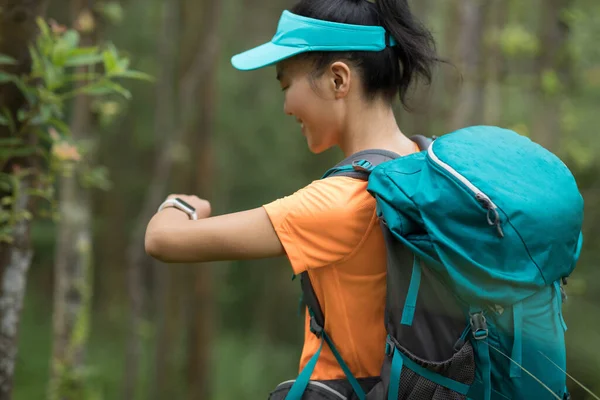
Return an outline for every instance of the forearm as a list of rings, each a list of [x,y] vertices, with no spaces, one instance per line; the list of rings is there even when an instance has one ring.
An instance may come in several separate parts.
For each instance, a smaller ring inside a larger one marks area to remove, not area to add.
[[[147,254],[163,262],[186,262],[174,256],[178,250],[177,247],[181,247],[178,240],[175,240],[181,233],[182,228],[189,228],[189,224],[197,221],[193,221],[183,212],[174,208],[166,208],[153,216],[148,224],[145,234],[145,250]],[[186,241],[185,236],[180,241]]]
[[[172,209],[165,209],[154,216],[148,225],[146,233],[146,252],[155,258],[167,263],[201,262],[242,259],[264,258],[285,254],[264,210],[258,209],[193,221],[180,211]]]

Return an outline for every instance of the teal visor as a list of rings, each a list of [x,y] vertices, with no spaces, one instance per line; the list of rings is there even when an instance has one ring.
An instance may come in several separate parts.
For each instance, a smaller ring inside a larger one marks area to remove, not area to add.
[[[231,58],[232,65],[239,70],[252,70],[268,66],[301,53],[313,51],[379,51],[396,44],[392,37],[388,35],[382,26],[368,26],[337,23],[300,16],[285,10],[280,18],[275,36],[269,42],[236,55]]]

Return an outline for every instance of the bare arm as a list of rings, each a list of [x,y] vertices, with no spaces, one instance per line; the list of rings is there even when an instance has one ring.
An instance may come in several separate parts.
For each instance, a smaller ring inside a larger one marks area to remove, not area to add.
[[[154,215],[148,225],[145,238],[145,248],[147,253],[153,257],[168,263],[201,262],[241,259],[251,259],[273,257],[285,254],[284,250],[273,228],[266,211],[262,208],[196,220],[189,220],[186,214],[176,209],[168,208]]]

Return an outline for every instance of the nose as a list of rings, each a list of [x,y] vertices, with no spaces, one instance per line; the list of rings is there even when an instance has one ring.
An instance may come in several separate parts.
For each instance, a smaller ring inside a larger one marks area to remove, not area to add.
[[[284,99],[283,110],[286,115],[291,116],[293,115],[288,105],[288,102],[285,100]]]

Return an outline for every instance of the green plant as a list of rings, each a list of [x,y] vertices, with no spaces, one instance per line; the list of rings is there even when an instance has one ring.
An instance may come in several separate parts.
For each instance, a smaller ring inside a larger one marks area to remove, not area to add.
[[[13,84],[20,90],[25,100],[24,105],[15,112],[6,108],[0,109],[0,124],[6,127],[10,135],[0,137],[0,207],[0,242],[12,242],[12,230],[18,221],[35,217],[29,212],[14,212],[11,206],[23,194],[19,182],[27,176],[34,178],[35,184],[26,194],[46,199],[51,208],[36,210],[36,217],[56,217],[56,202],[54,196],[54,183],[58,174],[75,174],[82,185],[107,190],[110,186],[106,169],[92,164],[88,156],[93,149],[89,142],[74,140],[66,119],[66,111],[72,100],[81,94],[96,97],[118,95],[131,100],[131,93],[118,82],[122,79],[135,79],[152,80],[149,76],[141,72],[130,69],[130,59],[121,55],[112,42],[101,46],[82,46],[79,31],[38,18],[39,33],[35,41],[29,47],[32,64],[30,73],[18,75],[0,70],[0,84]],[[0,69],[18,63],[9,56],[0,54]],[[36,160],[35,167],[21,167],[19,160],[24,158]]]

